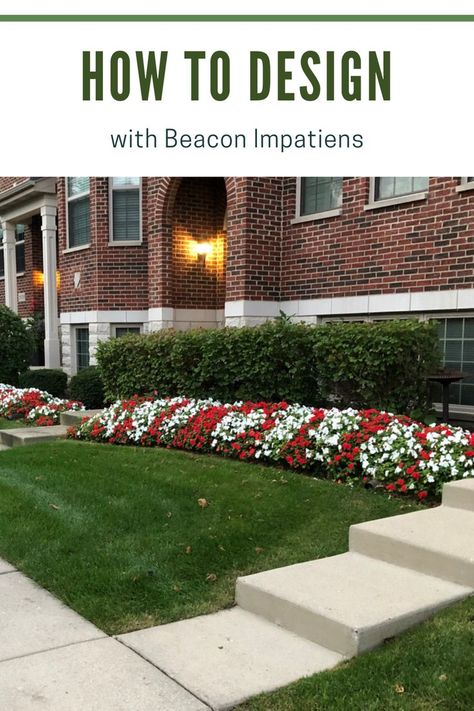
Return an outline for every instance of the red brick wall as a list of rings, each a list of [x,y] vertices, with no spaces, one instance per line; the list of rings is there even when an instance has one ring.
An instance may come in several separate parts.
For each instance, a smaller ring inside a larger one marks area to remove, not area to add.
[[[225,294],[225,238],[224,225],[226,206],[226,192],[224,180],[220,178],[184,178],[180,184],[175,198],[172,216],[172,278],[173,288],[172,303],[175,308],[200,308],[209,309],[224,308]],[[213,249],[209,255],[200,257],[193,253],[193,247],[196,242],[209,242]]]
[[[91,244],[89,248],[82,250],[70,252],[64,251],[68,249],[67,238],[65,188],[65,180],[60,178],[57,183],[58,237],[58,262],[61,278],[59,295],[60,301],[60,311],[64,312],[75,311],[97,310],[97,247],[95,238],[96,228],[96,222],[93,216],[96,202],[95,198],[94,181],[91,179]],[[74,275],[77,271],[81,274],[80,287],[74,288]]]
[[[228,239],[226,301],[245,299],[260,300],[278,300],[280,291],[281,243],[281,220],[282,180],[278,178],[246,178],[235,178],[228,193],[230,207],[228,211],[227,226]]]
[[[474,191],[455,192],[460,178],[431,178],[427,200],[365,211],[369,196],[369,178],[345,178],[342,214],[338,217],[292,224],[296,202],[296,178],[143,178],[143,244],[139,246],[109,246],[108,187],[107,178],[91,178],[91,246],[84,250],[66,253],[66,211],[63,179],[58,182],[59,265],[61,270],[60,311],[88,310],[141,309],[159,306],[198,308],[221,308],[225,299],[280,300],[474,287]],[[26,303],[19,308],[23,316],[42,309],[42,287],[33,287],[32,270],[42,271],[39,217],[35,217],[26,234],[26,276],[18,279],[18,291],[26,293]],[[195,238],[212,237],[217,248],[204,265],[184,253],[184,232]],[[222,224],[227,203],[227,247],[225,255]],[[19,178],[0,178],[0,188],[7,189]],[[81,286],[74,289],[74,272],[81,272]],[[4,284],[0,279],[0,303],[4,301]]]
[[[291,225],[295,213],[296,191],[296,178],[285,178],[284,183],[284,202],[283,229],[284,257],[282,265],[281,299],[310,298],[459,288],[472,288],[474,284],[473,260],[474,250],[474,191],[455,192],[460,178],[431,178],[427,200],[364,211],[369,199],[369,178],[344,178],[342,216]]]

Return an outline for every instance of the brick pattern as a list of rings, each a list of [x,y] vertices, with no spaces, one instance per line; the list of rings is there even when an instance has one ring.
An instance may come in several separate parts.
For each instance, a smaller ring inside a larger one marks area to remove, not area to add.
[[[338,217],[294,224],[296,179],[287,177],[284,181],[283,211],[284,261],[282,266],[281,299],[297,299],[451,289],[465,289],[474,287],[473,257],[474,253],[474,191],[455,192],[460,178],[431,178],[427,200],[364,211],[369,199],[369,178],[344,178],[342,214]]]
[[[173,210],[172,225],[172,303],[175,308],[190,308],[213,309],[224,308],[225,296],[225,233],[224,226],[226,207],[226,192],[224,180],[220,178],[206,178],[192,179],[188,178],[182,180],[177,191]],[[212,252],[208,255],[196,255],[195,245],[204,242],[211,244]]]
[[[282,300],[469,288],[474,288],[474,191],[456,192],[460,178],[431,178],[427,200],[364,211],[369,198],[369,178],[344,178],[342,214],[337,217],[294,223],[296,204],[296,178],[249,177],[205,178],[148,177],[142,180],[142,245],[117,246],[109,244],[109,194],[107,178],[91,178],[91,246],[84,250],[67,252],[65,182],[58,179],[58,262],[61,273],[60,304],[61,312],[97,310],[142,310],[150,307],[221,308],[226,300]],[[42,271],[39,216],[34,218],[26,233],[26,276],[18,278],[18,291],[26,293],[26,303],[19,305],[22,316],[42,309],[42,289],[33,280],[34,270]],[[214,244],[213,254],[204,261],[190,255],[188,242],[206,238]],[[0,189],[7,189],[19,178],[1,178]],[[4,301],[4,284],[0,279],[0,301]],[[80,272],[80,285],[74,286],[74,275]]]

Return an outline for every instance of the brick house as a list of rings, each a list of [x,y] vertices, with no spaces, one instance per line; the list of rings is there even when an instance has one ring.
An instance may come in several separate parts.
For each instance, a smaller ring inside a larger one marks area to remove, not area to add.
[[[0,300],[25,317],[45,313],[45,364],[50,367],[62,366],[69,374],[94,362],[95,346],[100,339],[156,329],[253,325],[278,315],[280,309],[297,320],[324,322],[337,319],[438,318],[446,364],[472,374],[452,391],[459,412],[474,414],[474,177],[455,178],[323,178],[269,177],[189,178],[79,177],[65,178],[19,177],[0,179],[0,216],[3,232],[3,248],[0,252]]]

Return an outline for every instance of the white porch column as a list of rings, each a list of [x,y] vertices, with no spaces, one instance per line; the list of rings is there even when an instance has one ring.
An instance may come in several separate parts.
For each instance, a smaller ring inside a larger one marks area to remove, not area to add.
[[[56,245],[56,206],[52,204],[44,204],[41,208],[41,221],[43,256],[44,290],[45,325],[45,338],[44,342],[45,360],[45,366],[49,368],[60,368],[60,353],[58,307],[56,279],[57,264]]]
[[[16,248],[15,227],[11,222],[2,222],[3,235],[4,257],[5,287],[5,305],[17,313],[18,311],[17,288]]]

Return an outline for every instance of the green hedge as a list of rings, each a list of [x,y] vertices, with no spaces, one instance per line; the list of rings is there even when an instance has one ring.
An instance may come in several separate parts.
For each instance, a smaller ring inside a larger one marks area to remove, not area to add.
[[[306,404],[388,408],[401,412],[427,407],[428,393],[425,375],[439,365],[436,324],[405,320],[370,323],[336,323],[318,326],[286,323],[282,320],[252,328],[230,328],[219,330],[196,330],[184,332],[163,331],[143,336],[132,335],[99,343],[97,355],[107,401],[156,391],[163,396],[187,395],[193,397],[213,397],[223,401],[246,400],[285,401]]]
[[[0,383],[8,384],[17,386],[19,374],[23,372],[27,369],[30,356],[33,350],[33,339],[26,325],[19,316],[6,306],[0,305]]]
[[[104,405],[104,388],[100,372],[97,367],[91,366],[80,371],[71,378],[69,385],[69,395],[73,400],[77,400],[83,403],[87,409],[101,409]]]
[[[67,384],[67,375],[64,371],[57,369],[50,369],[43,368],[36,370],[29,370],[19,376],[19,385],[23,388],[36,388],[45,391],[58,398],[64,398]]]

